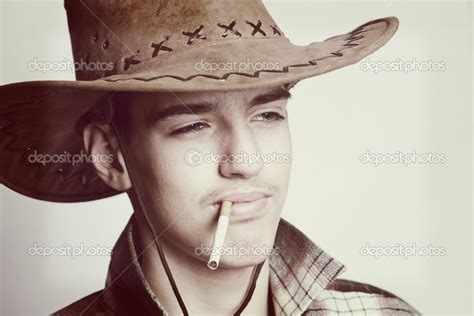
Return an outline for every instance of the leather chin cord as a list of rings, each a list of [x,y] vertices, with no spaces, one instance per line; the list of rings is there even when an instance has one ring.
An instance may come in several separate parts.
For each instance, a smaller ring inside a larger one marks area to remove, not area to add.
[[[134,176],[129,167],[130,166],[127,152],[124,148],[122,141],[123,137],[113,120],[108,124],[110,124],[117,135],[118,141],[124,160],[134,192],[138,201],[139,210],[143,215],[147,223],[149,229],[151,233],[165,271],[176,298],[182,311],[183,315],[189,315],[187,309],[178,289],[166,259],[162,248],[159,242],[159,237],[152,223],[141,196],[140,191]],[[245,299],[234,315],[240,315],[250,301],[255,289],[258,277],[265,261],[255,266],[252,277]],[[114,109],[113,104],[112,106],[112,112]]]

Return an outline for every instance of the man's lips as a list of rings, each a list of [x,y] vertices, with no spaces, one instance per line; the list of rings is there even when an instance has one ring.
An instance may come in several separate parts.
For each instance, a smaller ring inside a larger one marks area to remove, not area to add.
[[[225,194],[222,196],[212,205],[215,211],[218,212],[222,201],[226,200],[232,202],[230,217],[230,222],[237,222],[251,219],[262,216],[265,212],[265,208],[271,195],[271,194],[264,192],[256,191],[251,192],[239,193],[233,193]]]
[[[260,191],[251,191],[247,192],[232,192],[221,195],[221,196],[214,202],[219,204],[221,203],[225,200],[230,201],[234,204],[241,203],[252,202],[270,196],[270,194],[266,192]]]

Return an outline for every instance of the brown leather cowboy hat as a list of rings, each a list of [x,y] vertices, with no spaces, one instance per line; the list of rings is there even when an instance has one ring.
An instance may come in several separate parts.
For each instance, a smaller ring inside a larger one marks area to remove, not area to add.
[[[107,91],[179,92],[204,90],[209,91],[229,90],[276,86],[295,82],[356,63],[385,44],[397,31],[398,21],[395,17],[373,20],[354,29],[350,32],[304,46],[292,45],[259,0],[153,0],[128,0],[120,1],[98,0],[65,0],[73,52],[75,62],[82,65],[76,72],[77,81],[38,81],[9,84],[0,87],[0,181],[9,188],[28,196],[43,200],[62,202],[73,202],[99,199],[120,193],[106,186],[96,175],[88,162],[73,163],[65,157],[83,155],[82,137],[75,129],[78,120]],[[49,154],[50,163],[38,163],[38,155]]]

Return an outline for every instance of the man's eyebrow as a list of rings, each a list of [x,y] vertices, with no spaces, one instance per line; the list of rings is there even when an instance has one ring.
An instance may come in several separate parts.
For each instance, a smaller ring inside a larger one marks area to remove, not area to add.
[[[200,114],[212,112],[216,111],[218,105],[211,103],[198,103],[194,104],[178,104],[170,106],[163,110],[152,114],[149,119],[154,123],[172,116],[187,115]]]
[[[195,104],[180,104],[172,105],[162,110],[152,114],[150,118],[151,123],[155,123],[159,121],[173,116],[186,115],[201,114],[213,112],[217,111],[218,107],[217,104],[211,103],[197,103]],[[271,102],[279,100],[292,98],[290,92],[286,90],[278,90],[263,94],[255,97],[246,105],[250,107]]]
[[[287,90],[285,90],[281,89],[257,96],[253,99],[252,99],[248,105],[251,107],[252,106],[268,103],[279,100],[286,99],[290,99],[291,97],[291,93]]]

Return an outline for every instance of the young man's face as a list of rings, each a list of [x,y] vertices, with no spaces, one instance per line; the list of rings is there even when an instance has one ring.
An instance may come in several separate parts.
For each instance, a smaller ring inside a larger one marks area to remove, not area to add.
[[[234,255],[224,255],[219,263],[221,267],[233,267],[254,265],[264,259],[272,247],[288,186],[291,162],[291,142],[286,109],[289,93],[281,88],[230,92],[215,92],[164,94],[134,94],[128,105],[128,136],[124,142],[127,153],[129,173],[134,179],[142,199],[161,240],[171,249],[206,262],[208,258],[203,247],[211,247],[216,227],[220,203],[226,199],[234,202],[224,246]]]

